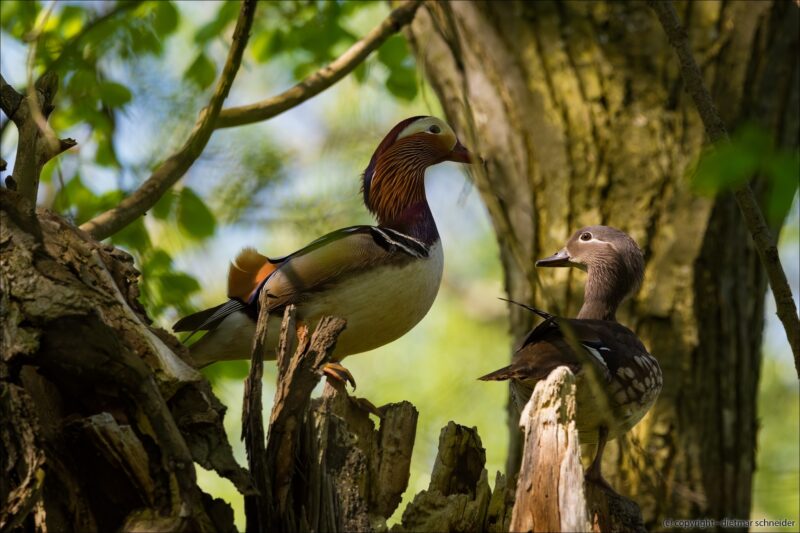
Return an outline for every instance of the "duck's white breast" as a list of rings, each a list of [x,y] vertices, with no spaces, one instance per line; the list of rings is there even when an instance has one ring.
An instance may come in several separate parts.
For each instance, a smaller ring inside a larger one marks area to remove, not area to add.
[[[428,257],[412,260],[401,266],[378,267],[343,281],[330,290],[317,294],[308,302],[301,305],[298,311],[301,318],[313,324],[321,317],[328,315],[341,317],[347,319],[347,327],[339,338],[334,355],[337,359],[376,348],[397,339],[414,327],[426,314],[432,305],[438,292],[443,272],[443,257],[441,242],[437,241],[430,249]]]

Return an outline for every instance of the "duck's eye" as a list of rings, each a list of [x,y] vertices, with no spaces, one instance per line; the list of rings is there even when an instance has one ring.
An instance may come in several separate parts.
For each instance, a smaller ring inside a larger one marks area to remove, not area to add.
[[[427,131],[433,134],[437,134],[441,133],[441,128],[437,125],[431,125],[428,129]]]
[[[592,234],[588,232],[581,233],[580,240],[585,241],[590,241],[592,238]]]

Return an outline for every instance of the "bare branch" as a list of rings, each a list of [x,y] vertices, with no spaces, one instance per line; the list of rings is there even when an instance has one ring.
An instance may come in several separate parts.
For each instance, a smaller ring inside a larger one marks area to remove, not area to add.
[[[776,303],[777,314],[783,325],[795,359],[796,370],[800,378],[800,320],[788,281],[780,260],[776,244],[750,186],[748,184],[734,190],[734,195],[745,222],[752,236],[759,256],[768,276],[769,281]],[[729,141],[725,126],[707,89],[690,47],[685,29],[681,26],[672,2],[668,0],[649,0],[649,4],[658,17],[671,45],[674,47],[680,62],[681,70],[687,90],[691,96],[712,142]]]
[[[54,157],[77,144],[73,139],[58,139],[45,120],[53,108],[53,103],[58,87],[58,77],[53,73],[45,73],[29,89],[27,95],[20,94],[0,76],[0,105],[3,111],[18,128],[19,136],[13,174],[5,179],[7,187],[18,190],[21,196],[30,201],[31,206],[35,205],[41,171],[45,163]]]
[[[217,120],[214,128],[228,128],[263,121],[274,117],[300,104],[330,87],[351,72],[367,58],[371,52],[378,48],[390,37],[411,21],[422,2],[421,0],[409,0],[393,10],[387,18],[334,61],[306,78],[291,88],[278,95],[250,105],[223,109]]]
[[[205,147],[214,129],[214,123],[229,92],[240,65],[244,49],[248,40],[256,5],[256,0],[243,0],[226,63],[208,105],[200,113],[193,129],[183,146],[152,173],[139,188],[116,207],[101,214],[81,225],[81,229],[87,231],[97,240],[103,239],[115,233],[132,222],[152,207],[164,193],[178,181],[200,155]]]
[[[2,75],[0,73],[0,107],[10,120],[14,116],[22,100],[22,95],[15,90],[12,86],[8,84]]]

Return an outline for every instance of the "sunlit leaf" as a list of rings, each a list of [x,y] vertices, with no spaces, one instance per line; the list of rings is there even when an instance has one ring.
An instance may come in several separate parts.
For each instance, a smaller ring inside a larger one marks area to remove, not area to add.
[[[260,62],[265,62],[270,59],[271,55],[270,50],[270,45],[274,34],[264,31],[251,38],[249,47],[251,53],[256,60]]]
[[[41,5],[38,1],[18,1],[3,1],[0,10],[0,26],[10,34],[16,38],[22,40],[26,34],[34,28],[35,21]]]
[[[177,217],[178,225],[187,235],[197,238],[203,238],[210,237],[214,233],[216,225],[215,217],[208,208],[200,197],[190,188],[184,187],[180,193],[177,209]]]
[[[65,38],[69,39],[78,33],[82,28],[84,24],[85,10],[79,6],[69,5],[62,10],[58,19],[58,32]],[[55,21],[55,16],[51,18]]]
[[[203,53],[200,53],[193,62],[187,69],[184,75],[186,79],[194,83],[202,89],[209,87],[214,81],[216,74],[216,69],[214,63]]]

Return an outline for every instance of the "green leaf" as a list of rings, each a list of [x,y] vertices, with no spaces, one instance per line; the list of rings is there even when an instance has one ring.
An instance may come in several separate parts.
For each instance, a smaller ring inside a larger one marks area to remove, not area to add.
[[[182,272],[167,272],[160,276],[159,281],[162,287],[162,292],[165,301],[180,301],[184,300],[193,293],[200,290],[200,285],[197,280],[189,275]]]
[[[353,71],[353,74],[356,80],[360,83],[364,83],[367,78],[367,63],[368,62],[364,61],[357,66]]]
[[[84,25],[85,11],[83,8],[73,5],[67,5],[61,12],[58,21],[58,31],[64,38],[69,39],[78,33]]]
[[[99,92],[101,100],[108,106],[113,108],[125,106],[132,98],[132,94],[128,88],[121,84],[114,82],[101,82],[99,85]]]
[[[779,152],[767,161],[767,173],[770,179],[769,188],[766,202],[767,206],[767,217],[772,224],[776,225],[781,222],[789,210],[798,187],[798,176],[800,176],[800,160],[797,153]]]
[[[413,100],[416,96],[418,90],[416,76],[416,72],[413,68],[399,67],[392,70],[386,81],[386,87],[395,97],[406,100]]]
[[[80,174],[76,173],[57,193],[54,201],[53,208],[64,215],[71,211],[75,214],[75,222],[80,223],[84,222],[93,212],[97,199],[96,195],[83,184]]]
[[[150,212],[157,220],[166,220],[169,216],[175,203],[174,201],[176,196],[171,190],[168,190],[156,203],[150,211]]]
[[[149,275],[157,275],[161,273],[169,272],[172,267],[172,258],[165,250],[158,248],[153,250],[147,256],[143,262],[142,265],[143,274]]]
[[[214,216],[199,196],[190,188],[184,187],[180,193],[177,211],[177,219],[179,228],[187,234],[192,237],[201,239],[209,237],[215,232],[216,222]]]
[[[141,217],[110,237],[113,244],[122,246],[132,251],[143,254],[150,248],[150,240],[149,235],[145,226],[143,217]]]
[[[163,38],[173,33],[178,28],[179,14],[173,2],[163,0],[156,3],[154,10],[153,24],[153,28],[158,35]]]
[[[228,24],[236,18],[239,10],[239,6],[238,2],[228,0],[222,4],[215,18],[200,28],[196,33],[194,39],[197,44],[204,44],[220,34]]]
[[[216,69],[214,64],[202,51],[184,73],[184,77],[195,84],[202,89],[209,87],[214,81],[216,74]]]
[[[378,59],[389,68],[392,69],[403,65],[406,60],[410,59],[410,53],[405,39],[397,35],[388,39],[378,50]]]
[[[0,26],[18,40],[22,40],[26,34],[33,30],[38,12],[41,8],[40,2],[36,1],[21,1],[3,1],[0,10]]]
[[[706,152],[699,161],[693,180],[693,189],[700,194],[713,196],[720,191],[739,186],[751,178],[758,168],[758,157],[748,150],[729,144],[722,144]]]
[[[119,163],[116,157],[111,143],[112,143],[110,136],[100,133],[94,137],[97,139],[97,148],[95,156],[95,163],[102,166],[111,167],[118,167]]]

